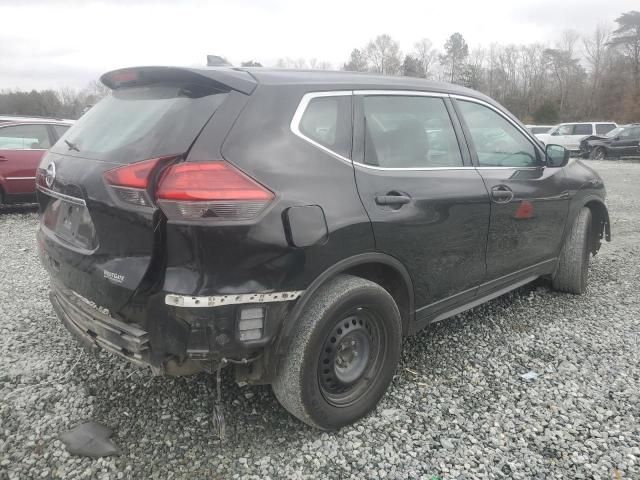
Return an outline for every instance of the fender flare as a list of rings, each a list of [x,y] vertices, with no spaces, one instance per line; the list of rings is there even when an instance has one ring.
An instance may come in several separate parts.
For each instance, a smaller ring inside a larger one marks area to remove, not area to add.
[[[285,353],[298,319],[317,290],[326,282],[337,275],[354,267],[367,264],[382,264],[392,268],[398,272],[402,278],[408,294],[408,314],[402,331],[409,332],[409,327],[414,321],[415,307],[413,283],[405,266],[396,258],[380,252],[367,252],[342,259],[317,276],[305,290],[303,294],[287,315],[280,330],[274,350],[277,355]]]
[[[591,251],[592,255],[596,255],[601,245],[602,238],[608,242],[611,242],[611,232],[609,215],[607,207],[602,197],[594,194],[589,194],[576,201],[571,203],[567,218],[565,230],[562,239],[562,246],[568,233],[580,210],[585,207],[590,208],[593,219],[601,225],[597,228],[594,228],[592,232],[592,244]]]
[[[601,219],[602,225],[602,238],[609,242],[611,241],[611,237],[610,220],[609,216],[608,209],[604,201],[600,196],[594,195],[588,195],[582,199],[580,203],[580,207],[574,213],[574,219],[578,211],[589,204],[594,204],[598,205],[599,213],[602,217]]]

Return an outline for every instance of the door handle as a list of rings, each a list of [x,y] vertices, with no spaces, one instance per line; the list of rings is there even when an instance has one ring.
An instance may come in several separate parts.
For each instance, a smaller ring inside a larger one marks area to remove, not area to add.
[[[508,187],[504,185],[500,185],[492,187],[491,192],[491,196],[494,202],[499,203],[508,203],[514,198],[514,194],[512,190]]]
[[[399,208],[403,205],[410,203],[411,197],[405,194],[397,192],[390,192],[385,195],[377,195],[375,198],[375,203],[380,206],[389,206]]]
[[[0,154],[0,162],[4,161],[8,161],[7,160],[5,156],[1,156]]]

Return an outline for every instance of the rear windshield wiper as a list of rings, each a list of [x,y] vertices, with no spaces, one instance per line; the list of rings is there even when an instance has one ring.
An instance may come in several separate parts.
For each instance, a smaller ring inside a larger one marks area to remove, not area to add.
[[[78,152],[80,152],[79,148],[73,143],[65,139],[64,141],[67,145],[69,150],[74,150]]]

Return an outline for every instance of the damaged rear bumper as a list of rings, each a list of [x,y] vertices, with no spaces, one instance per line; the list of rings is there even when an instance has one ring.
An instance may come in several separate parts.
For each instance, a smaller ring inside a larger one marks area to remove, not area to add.
[[[54,279],[51,286],[50,300],[59,318],[76,339],[90,351],[106,350],[138,366],[151,368],[154,375],[188,375],[204,371],[212,373],[221,366],[231,364],[251,366],[254,381],[265,376],[267,364],[263,357],[277,337],[281,323],[292,303],[300,297],[300,291],[230,295],[210,297],[192,297],[160,293],[138,305],[132,304],[122,309],[116,319],[108,310],[100,307]],[[260,366],[253,362],[261,357]]]
[[[101,348],[117,355],[139,366],[150,366],[153,370],[148,332],[134,325],[123,322],[114,318],[92,305],[89,301],[72,291],[54,283],[51,288],[50,299],[56,313],[69,331],[75,336],[77,340],[91,352],[95,352]]]

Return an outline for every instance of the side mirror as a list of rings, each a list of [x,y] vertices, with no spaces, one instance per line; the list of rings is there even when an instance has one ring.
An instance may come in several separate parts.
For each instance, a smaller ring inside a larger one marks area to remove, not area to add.
[[[551,144],[547,144],[545,148],[546,160],[546,167],[558,168],[563,167],[568,163],[570,156],[570,151],[560,145]]]

